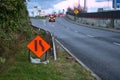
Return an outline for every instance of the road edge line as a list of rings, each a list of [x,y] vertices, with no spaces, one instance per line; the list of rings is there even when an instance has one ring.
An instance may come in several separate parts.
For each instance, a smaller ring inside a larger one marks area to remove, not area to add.
[[[98,80],[103,80],[101,78],[90,69],[81,61],[70,52],[67,48],[62,45],[62,43],[60,43],[56,38],[55,40],[59,45],[65,49],[65,51],[66,51],[74,58],[75,58],[76,61],[87,70],[91,72],[91,75],[97,79]]]

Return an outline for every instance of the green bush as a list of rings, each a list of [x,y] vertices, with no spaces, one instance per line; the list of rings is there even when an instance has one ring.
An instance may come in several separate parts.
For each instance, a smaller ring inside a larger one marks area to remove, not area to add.
[[[19,49],[18,45],[20,41],[26,40],[30,38],[31,38],[32,34],[32,30],[30,20],[28,16],[28,14],[25,3],[25,0],[0,0],[0,45],[4,46],[3,47],[3,48],[7,48],[6,47],[11,50],[14,51],[17,49],[18,47]],[[2,51],[0,48],[0,52]],[[14,53],[16,52],[12,52]],[[2,52],[1,54],[3,54]]]
[[[26,35],[24,36],[28,37],[31,35],[28,35],[30,31],[30,25],[28,21],[29,21],[28,13],[26,9],[26,5],[24,4],[24,0],[1,0],[0,3],[0,31],[1,29],[0,34],[0,38],[6,39],[5,40],[9,38],[11,39],[15,38],[14,37],[13,33],[26,33]]]

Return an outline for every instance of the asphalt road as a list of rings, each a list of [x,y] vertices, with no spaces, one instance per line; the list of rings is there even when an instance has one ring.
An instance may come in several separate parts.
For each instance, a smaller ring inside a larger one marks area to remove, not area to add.
[[[87,27],[74,24],[67,21],[63,18],[58,18],[57,17],[56,22],[50,22],[43,20],[31,19],[33,25],[51,32],[51,33],[55,35],[56,39],[62,43],[69,51],[81,61],[95,73],[103,80],[120,80],[120,33],[103,30],[96,29],[90,28]]]

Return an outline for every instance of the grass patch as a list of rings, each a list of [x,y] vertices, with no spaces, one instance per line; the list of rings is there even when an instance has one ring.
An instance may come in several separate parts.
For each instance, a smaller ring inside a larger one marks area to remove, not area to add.
[[[17,54],[15,59],[12,60],[14,60],[14,64],[11,65],[7,64],[9,65],[5,65],[9,67],[1,73],[0,76],[0,80],[96,80],[89,74],[91,73],[87,71],[82,67],[73,59],[66,53],[58,53],[58,57],[59,56],[57,61],[54,61],[52,56],[49,55],[48,60],[49,58],[50,63],[48,64],[37,64],[29,63],[28,58],[28,48],[27,50],[26,46],[28,42],[23,42],[25,43],[21,44],[21,48],[17,51]]]

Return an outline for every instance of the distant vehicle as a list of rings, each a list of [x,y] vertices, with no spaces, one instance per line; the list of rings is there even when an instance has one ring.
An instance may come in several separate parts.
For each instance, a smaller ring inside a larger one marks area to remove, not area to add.
[[[55,16],[51,15],[51,17],[50,15],[48,19],[49,21],[50,22],[55,22]]]

